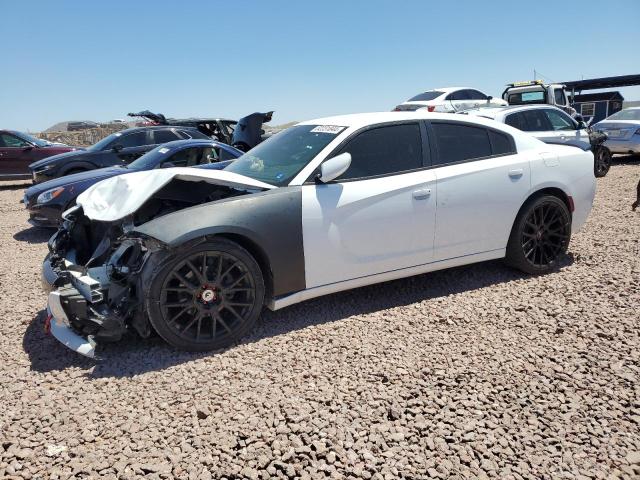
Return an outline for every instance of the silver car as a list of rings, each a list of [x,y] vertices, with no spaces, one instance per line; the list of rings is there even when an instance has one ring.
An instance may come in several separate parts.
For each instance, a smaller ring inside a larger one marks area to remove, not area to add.
[[[610,116],[594,125],[593,129],[607,134],[608,138],[604,144],[612,153],[627,154],[640,154],[640,107],[633,107],[624,109]]]

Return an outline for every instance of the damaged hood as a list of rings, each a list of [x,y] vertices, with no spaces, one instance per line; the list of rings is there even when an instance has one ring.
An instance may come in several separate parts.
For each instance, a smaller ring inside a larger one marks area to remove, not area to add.
[[[184,167],[151,170],[131,173],[107,179],[97,183],[78,196],[76,203],[82,207],[85,215],[92,220],[101,221],[116,221],[134,213],[152,196],[159,190],[174,179],[197,182],[204,181],[213,184],[234,188],[256,190],[273,189],[277,187],[245,176],[223,170],[212,170],[196,169]]]

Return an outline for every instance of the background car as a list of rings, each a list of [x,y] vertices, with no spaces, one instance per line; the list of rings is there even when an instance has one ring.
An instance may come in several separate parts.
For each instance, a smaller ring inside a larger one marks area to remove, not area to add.
[[[142,127],[123,130],[110,135],[84,150],[74,151],[55,156],[33,163],[28,167],[31,169],[34,183],[38,183],[71,174],[110,166],[127,165],[158,145],[172,141],[192,138],[210,140],[208,136],[193,128],[164,126]]]
[[[479,117],[421,112],[387,113],[338,116],[304,122],[281,132],[247,152],[223,170],[172,169],[137,172],[97,183],[78,197],[76,207],[66,213],[64,225],[49,241],[51,256],[43,263],[43,277],[51,288],[48,307],[52,335],[84,355],[94,355],[95,342],[117,341],[129,330],[148,337],[153,330],[174,347],[191,350],[217,349],[231,345],[252,329],[264,306],[275,310],[322,295],[450,267],[501,258],[526,273],[539,274],[554,270],[566,251],[572,236],[587,220],[596,191],[590,152],[562,145],[548,145],[512,127]],[[84,277],[69,274],[81,267]]]
[[[442,112],[456,112],[462,110],[479,106],[486,103],[490,100],[491,104],[497,106],[506,106],[507,102],[503,100],[491,97],[475,89],[463,87],[445,87],[426,91],[413,97],[399,105],[395,107],[394,111],[414,111],[423,108],[431,112],[435,111]]]
[[[92,121],[72,121],[67,123],[67,131],[77,131],[100,127],[100,124]]]
[[[610,116],[594,125],[593,128],[598,131],[606,133],[608,138],[604,144],[612,153],[640,155],[640,107],[630,107],[622,110]]]
[[[150,170],[156,168],[181,167],[195,167],[215,169],[221,169],[225,167],[234,159],[240,156],[242,152],[228,145],[212,140],[179,140],[160,145],[128,165],[103,168],[69,175],[37,184],[25,190],[24,203],[29,212],[29,221],[32,225],[40,227],[57,227],[60,222],[62,213],[74,204],[78,195],[94,184],[105,179],[137,171]]]
[[[134,113],[126,114],[131,117],[138,117],[146,119],[138,125],[164,125],[190,127],[196,128],[201,132],[218,141],[232,145],[232,137],[237,121],[223,118],[199,118],[177,119],[171,118],[167,119],[163,114],[150,112],[149,109]]]
[[[591,150],[594,154],[594,173],[598,178],[607,174],[611,164],[611,153],[605,148],[601,148],[601,144],[604,138],[596,138],[589,128],[580,118],[576,119],[570,116],[560,108],[544,104],[532,105],[513,106],[498,108],[479,108],[465,110],[459,113],[489,118],[529,133],[533,136],[547,143],[571,145],[586,150]]]
[[[31,178],[31,173],[29,167],[30,164],[36,161],[66,152],[70,152],[79,149],[76,147],[60,144],[56,144],[45,140],[39,139],[22,132],[11,130],[0,130],[0,179],[14,179]]]

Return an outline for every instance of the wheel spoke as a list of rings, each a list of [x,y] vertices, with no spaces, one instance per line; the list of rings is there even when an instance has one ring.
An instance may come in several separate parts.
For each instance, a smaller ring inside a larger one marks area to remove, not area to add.
[[[222,281],[222,279],[231,272],[234,267],[238,264],[238,262],[234,262],[231,266],[232,267],[227,268],[216,280],[221,287]]]
[[[237,278],[232,284],[228,286],[223,289],[225,291],[234,287],[247,276],[247,272],[245,272]]]
[[[201,283],[205,283],[206,281],[205,277],[204,277],[199,269],[189,260],[187,260],[186,263],[187,267],[191,270]]]
[[[191,302],[187,301],[182,301],[184,302],[174,302],[166,303],[162,306],[169,308],[176,307],[190,307],[192,306]]]
[[[195,323],[201,319],[202,315],[201,313],[197,313],[194,317],[182,330],[182,332],[185,332],[192,327]]]
[[[175,278],[176,278],[184,285],[188,288],[190,288],[195,291],[196,286],[193,284],[177,271],[174,271],[173,274]]]
[[[191,307],[188,306],[183,307],[178,313],[171,318],[168,323],[170,324],[174,324],[176,319],[178,318]]]

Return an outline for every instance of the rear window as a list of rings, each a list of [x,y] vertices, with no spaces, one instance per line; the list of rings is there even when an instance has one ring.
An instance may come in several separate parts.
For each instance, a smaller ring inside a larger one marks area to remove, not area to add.
[[[542,91],[530,91],[528,92],[512,93],[508,95],[508,103],[513,105],[524,104],[539,104],[546,103],[545,98],[545,93]]]
[[[433,100],[442,95],[445,92],[433,90],[432,91],[428,91],[417,95],[409,99],[408,101],[428,101]]]

